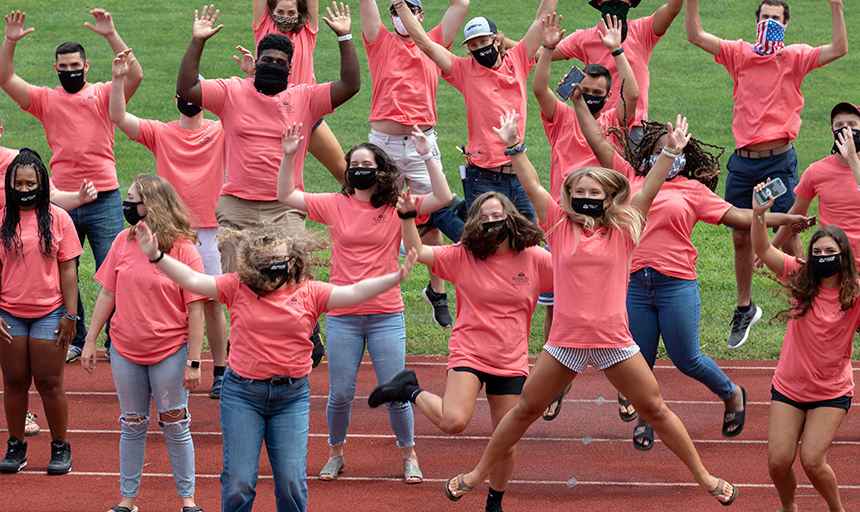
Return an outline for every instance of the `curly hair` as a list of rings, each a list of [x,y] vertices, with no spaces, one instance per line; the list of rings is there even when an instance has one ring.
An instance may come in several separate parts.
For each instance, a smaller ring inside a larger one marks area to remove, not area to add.
[[[678,175],[699,181],[713,191],[715,190],[719,181],[720,167],[719,159],[725,152],[724,148],[702,142],[692,137],[683,150],[686,160],[685,168]],[[634,145],[626,131],[622,139],[616,126],[606,130],[620,137],[623,145],[623,156],[635,170],[638,176],[646,176],[651,168],[649,157],[653,154],[654,147],[661,137],[668,134],[668,125],[654,121],[641,120],[644,133],[642,139]],[[709,151],[704,148],[712,148],[714,152]]]
[[[271,49],[284,52],[287,56],[287,60],[291,66],[294,49],[291,40],[282,34],[273,33],[265,36],[259,41],[257,48],[257,59],[262,55],[263,51]]]
[[[645,218],[638,209],[629,205],[630,199],[630,185],[625,176],[613,170],[600,167],[583,167],[572,172],[566,177],[561,186],[561,206],[570,221],[574,222],[587,229],[593,229],[596,224],[619,230],[634,241],[637,245],[641,237],[645,222]],[[610,204],[601,217],[597,219],[577,213],[573,210],[571,204],[572,190],[580,180],[585,177],[590,178],[597,182],[611,200]],[[547,234],[556,229],[566,219],[562,219],[556,225],[551,227]]]
[[[814,243],[824,237],[830,237],[839,247],[841,254],[841,268],[839,274],[839,298],[843,311],[851,309],[860,295],[860,288],[857,283],[858,279],[858,273],[851,245],[844,231],[837,226],[822,226],[813,234],[808,245],[807,257],[811,257]],[[790,308],[778,312],[770,321],[786,321],[803,317],[814,306],[813,302],[820,292],[820,284],[821,278],[814,272],[809,264],[805,264],[801,269],[789,276],[786,282],[776,279],[769,273],[768,276],[786,288],[775,295],[785,294],[789,296],[792,301]]]
[[[375,188],[371,195],[370,202],[375,209],[387,204],[396,205],[399,194],[398,180],[402,174],[394,160],[381,148],[371,143],[362,143],[349,150],[345,156],[347,171],[350,166],[352,156],[358,149],[366,149],[372,153],[377,166]],[[348,175],[345,169],[341,194],[350,195],[355,193],[355,189],[348,182]]]
[[[31,167],[35,170],[38,186],[38,195],[35,208],[40,240],[40,251],[45,258],[53,258],[55,253],[54,240],[52,231],[53,221],[50,202],[50,189],[48,171],[37,152],[24,147],[6,168],[5,181],[5,195],[6,205],[3,210],[4,214],[0,230],[0,240],[6,253],[11,255],[16,261],[22,256],[23,246],[20,236],[20,210],[13,198],[12,193],[18,170],[23,167]]]
[[[487,201],[493,199],[498,201],[507,217],[507,223],[510,230],[509,241],[512,248],[518,252],[532,246],[539,245],[544,238],[543,231],[519,212],[509,198],[495,191],[489,191],[477,197],[470,207],[468,217],[465,223],[460,241],[463,246],[472,252],[475,257],[484,260],[495,251],[497,245],[495,241],[495,234],[490,240],[483,232],[483,224],[480,219],[482,205]]]
[[[240,282],[246,285],[257,294],[258,298],[267,295],[277,283],[273,283],[264,277],[258,268],[267,253],[271,253],[282,244],[286,244],[288,258],[294,260],[287,283],[292,286],[309,279],[314,279],[314,267],[329,266],[330,260],[319,257],[314,253],[331,248],[325,233],[307,231],[297,235],[290,236],[284,226],[266,223],[256,228],[244,230],[221,229],[217,237],[219,241],[233,238],[237,239],[237,272]]]
[[[296,2],[296,7],[299,19],[299,24],[291,32],[296,32],[306,25],[310,16],[310,15],[306,0],[287,0]],[[280,2],[285,0],[267,0],[267,5],[269,14],[272,15]]]
[[[179,197],[171,184],[163,177],[146,174],[139,174],[132,180],[137,189],[143,204],[147,209],[146,217],[146,223],[156,237],[159,249],[166,253],[170,252],[177,238],[184,238],[196,244],[200,243],[197,233],[191,228],[190,215],[186,207]],[[129,230],[127,240],[135,240],[136,226],[132,226]]]

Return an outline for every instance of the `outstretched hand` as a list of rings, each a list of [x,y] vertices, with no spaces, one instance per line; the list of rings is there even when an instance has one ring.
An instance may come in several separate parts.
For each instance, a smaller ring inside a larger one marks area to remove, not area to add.
[[[241,57],[233,55],[234,60],[236,61],[240,68],[249,78],[255,76],[255,69],[256,63],[252,52],[239,45],[235,47],[240,53]]]
[[[85,26],[96,33],[105,37],[115,34],[116,30],[112,18],[111,14],[103,9],[98,8],[90,11],[90,12],[94,17],[96,22],[95,26],[88,22],[83,23]]]
[[[667,123],[668,129],[668,135],[667,146],[669,149],[680,150],[684,150],[692,135],[687,133],[688,127],[687,118],[678,114],[675,126],[673,127],[672,123]]]
[[[418,256],[417,250],[413,246],[408,252],[405,260],[403,264],[399,267],[398,278],[401,283],[405,281],[409,276],[417,260]]]
[[[399,195],[396,206],[399,212],[405,214],[417,210],[417,205],[412,196],[410,187],[407,186],[405,190]]]
[[[517,137],[517,131],[519,115],[516,111],[506,111],[506,113],[499,118],[500,122],[500,128],[493,127],[493,129],[507,147],[517,144],[519,141]]]
[[[135,236],[142,251],[149,260],[154,260],[158,255],[159,250],[157,238],[148,226],[145,219],[143,219],[136,224]]]
[[[286,131],[282,132],[282,149],[284,155],[291,155],[297,153],[301,146],[301,144],[304,138],[301,134],[303,124],[294,122]]]
[[[214,26],[220,12],[214,8],[214,3],[208,6],[204,6],[200,15],[195,8],[195,18],[192,31],[192,37],[195,39],[207,40],[213,36],[223,28],[223,25]]]
[[[416,123],[413,127],[413,131],[412,129],[411,139],[415,147],[416,151],[419,155],[426,155],[430,153],[431,149],[430,144],[426,136]]]
[[[565,33],[565,29],[560,29],[560,25],[563,17],[554,12],[546,15],[542,22],[543,45],[548,48],[555,48],[563,38]]]
[[[601,41],[611,52],[621,48],[622,38],[622,24],[615,15],[611,17],[607,14],[605,18],[602,21],[602,25],[603,31],[598,30],[598,35]]]
[[[764,189],[766,182],[763,182],[756,185],[753,190],[752,208],[755,215],[759,216],[762,215],[774,205],[775,199],[773,195],[769,195],[769,201],[763,205],[760,203],[756,197],[756,193]],[[767,182],[772,181],[768,177]]]
[[[132,49],[128,48],[117,54],[112,64],[112,74],[113,78],[118,78],[125,77],[136,60],[135,56],[131,53]]]
[[[323,20],[335,33],[339,37],[349,34],[351,29],[351,19],[348,5],[345,6],[343,2],[340,3],[340,8],[334,0],[331,8],[327,7],[326,10],[328,14],[328,17],[322,17]]]
[[[36,30],[32,27],[25,30],[23,27],[26,16],[26,14],[19,11],[12,11],[10,14],[5,16],[5,38],[10,41],[15,42],[21,39]]]
[[[93,202],[98,196],[98,192],[93,182],[84,179],[82,182],[78,192],[78,198],[81,204],[87,204]]]

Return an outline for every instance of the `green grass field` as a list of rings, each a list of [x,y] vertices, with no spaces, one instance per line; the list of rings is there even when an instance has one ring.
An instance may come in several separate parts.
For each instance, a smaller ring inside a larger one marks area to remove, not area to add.
[[[136,116],[169,121],[179,117],[172,98],[179,64],[190,40],[194,9],[203,6],[187,1],[151,0],[147,2],[68,0],[60,3],[37,0],[7,4],[6,9],[27,9],[26,26],[37,30],[17,44],[16,72],[30,84],[54,87],[59,84],[51,66],[56,46],[69,39],[84,44],[91,66],[87,79],[91,82],[110,80],[111,49],[105,40],[84,27],[90,8],[101,7],[112,13],[119,32],[143,66],[145,79],[127,109]],[[686,42],[683,11],[657,46],[651,60],[650,118],[672,122],[678,113],[688,116],[692,135],[704,141],[732,149],[732,82],[724,67],[715,63],[710,55]],[[693,235],[700,254],[698,267],[702,304],[701,345],[704,353],[716,359],[777,359],[785,329],[783,324],[768,325],[766,321],[785,305],[771,296],[778,286],[762,276],[754,277],[753,298],[764,310],[764,320],[752,330],[750,340],[740,349],[730,352],[724,348],[736,297],[730,228],[699,224]],[[829,155],[833,139],[829,127],[829,111],[839,100],[860,103],[855,74],[860,58],[853,50],[847,56],[807,76],[803,89],[806,100],[801,131],[795,143],[802,171],[811,163]],[[218,4],[224,29],[206,44],[200,72],[208,78],[232,76],[241,73],[232,58],[236,44],[253,48],[251,0]],[[403,287],[410,354],[446,354],[448,332],[435,326],[420,294],[428,279],[427,269],[420,264]],[[350,4],[353,16],[352,31],[362,69],[362,91],[327,120],[345,150],[367,139],[371,86],[356,3]],[[442,80],[437,97],[439,146],[452,190],[461,194],[458,166],[465,163],[454,147],[467,141],[464,103],[459,93]],[[756,0],[704,0],[700,6],[704,30],[726,39],[754,40]],[[818,46],[831,41],[832,15],[827,1],[794,0],[785,44],[802,43]],[[525,34],[540,3],[536,0],[472,0],[468,18],[487,14],[507,36],[518,40]],[[5,129],[0,144],[9,147],[31,146],[47,159],[50,154],[40,122],[20,110],[8,96],[0,93],[0,113]],[[115,152],[121,189],[124,193],[136,173],[155,173],[152,154],[117,130]],[[548,187],[550,151],[534,97],[530,97],[526,137],[530,158]],[[322,22],[315,55],[316,77],[321,82],[339,78],[339,56],[335,36]],[[600,15],[583,0],[559,5],[567,32],[596,25]],[[331,192],[339,189],[325,169],[310,156],[306,162],[305,185],[309,192]],[[81,286],[89,313],[100,288],[90,278],[94,271],[92,256],[86,252],[81,265]],[[425,0],[425,28],[437,24],[449,4],[439,0]],[[542,344],[544,309],[539,306],[532,321],[531,350],[536,353]],[[630,12],[630,19],[652,14],[663,2],[648,0]],[[856,42],[860,33],[854,14],[846,8],[849,42]],[[574,62],[555,62],[552,76],[560,78]],[[389,2],[380,1],[381,13],[387,13]],[[463,52],[459,38],[454,45],[454,52]],[[318,276],[327,279],[326,268]],[[717,192],[722,195],[722,181]]]

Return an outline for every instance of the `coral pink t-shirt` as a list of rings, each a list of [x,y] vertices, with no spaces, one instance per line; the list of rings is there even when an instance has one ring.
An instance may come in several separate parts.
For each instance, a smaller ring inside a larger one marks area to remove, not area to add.
[[[860,267],[860,192],[850,167],[839,164],[836,159],[836,155],[832,155],[826,158],[811,164],[801,176],[799,183],[794,190],[797,195],[810,200],[818,196],[818,217],[821,225],[833,225],[838,226],[844,230],[848,238],[854,253],[855,260]]]
[[[656,45],[662,37],[654,33],[654,15],[651,16],[634,20],[628,22],[628,34],[623,44],[625,54],[634,74],[640,93],[635,115],[631,120],[637,124],[640,119],[648,119],[648,109],[650,80],[649,61]],[[619,98],[621,83],[614,57],[599,39],[602,23],[592,28],[577,30],[559,43],[558,48],[568,59],[575,58],[587,65],[595,63],[600,64],[608,69],[612,77],[611,91],[613,99]]]
[[[304,84],[316,84],[313,66],[313,55],[319,27],[312,29],[306,24],[297,31],[292,31],[285,33],[278,29],[267,9],[263,15],[259,26],[252,25],[255,41],[254,54],[256,55],[258,44],[264,36],[274,33],[280,34],[290,39],[293,45],[293,54],[290,64],[291,72],[289,80],[293,85]]]
[[[0,209],[5,205],[5,176],[7,168],[18,154],[20,151],[0,146]]]
[[[244,378],[261,380],[277,376],[299,378],[310,373],[312,366],[311,358],[313,343],[309,338],[320,315],[325,312],[332,290],[337,286],[324,282],[307,280],[293,286],[271,292],[260,298],[247,285],[239,283],[238,274],[233,273],[214,276],[219,293],[219,301],[227,306],[231,319],[229,362],[231,369]]]
[[[273,96],[264,95],[254,88],[254,80],[234,77],[229,79],[201,80],[202,92],[202,107],[212,112],[222,120],[225,137],[226,177],[220,195],[232,195],[246,200],[273,201],[277,200],[277,180],[279,168],[283,155],[280,135],[295,123],[302,123],[305,134],[309,133],[312,126],[322,116],[332,112],[330,83],[315,85],[288,85],[287,89]],[[295,185],[298,190],[303,190],[303,166],[310,138],[306,135],[296,156],[293,169]]]
[[[377,277],[397,271],[399,267],[399,249],[401,241],[401,222],[395,206],[388,204],[375,209],[369,201],[359,201],[354,194],[329,193],[325,194],[304,194],[310,219],[327,225],[332,242],[332,262],[329,281],[336,285],[349,285],[370,277]],[[391,313],[404,311],[399,285],[394,287],[358,305],[331,311],[330,316]],[[418,224],[425,222],[428,216],[419,216],[416,220]],[[418,196],[417,202],[419,211],[425,196]]]
[[[114,125],[109,116],[109,101],[111,82],[86,85],[80,92],[71,95],[61,87],[55,88],[30,86],[30,105],[28,109],[22,109],[34,116],[43,124],[48,144],[53,153],[50,162],[51,174],[56,187],[62,191],[77,191],[84,178],[92,181],[99,192],[119,189],[112,146],[114,142]]]
[[[784,138],[791,140],[796,139],[799,131],[804,100],[800,89],[806,74],[819,67],[819,58],[821,49],[799,44],[790,45],[773,55],[761,55],[755,52],[752,44],[742,40],[730,41],[720,39],[720,56],[714,58],[716,62],[725,66],[734,81],[733,99],[734,103],[732,128],[736,143],[736,149]]]
[[[551,255],[540,247],[529,247],[522,251],[509,250],[503,254],[491,255],[485,260],[478,259],[463,245],[433,246],[435,262],[432,273],[456,285],[457,299],[456,321],[449,342],[448,368],[467,367],[497,376],[508,377],[528,375],[528,354],[531,319],[540,293],[552,291],[553,280]]]
[[[139,134],[137,141],[152,151],[156,159],[156,173],[169,181],[192,215],[192,225],[201,228],[218,226],[214,211],[224,182],[224,133],[221,122],[205,119],[202,127],[195,130],[186,130],[181,127],[178,120],[166,123],[154,120],[141,119]]]
[[[586,230],[569,218],[558,203],[551,200],[547,206],[546,220],[540,226],[547,233],[546,240],[552,254],[555,302],[553,322],[547,344],[558,347],[593,348],[620,348],[629,346],[635,343],[629,331],[626,303],[630,256],[634,248],[634,242],[618,230],[600,227],[593,231]]]
[[[45,258],[41,251],[41,242],[36,211],[19,211],[20,217],[19,232],[23,251],[17,255],[7,253],[0,242],[0,262],[2,266],[0,296],[0,308],[12,315],[23,318],[41,318],[63,305],[64,301],[61,286],[58,262],[68,261],[82,254],[82,249],[73,223],[67,212],[51,203],[50,210],[52,219],[53,257]],[[7,214],[4,207],[3,218]]]
[[[565,178],[573,171],[580,168],[590,166],[600,167],[600,163],[594,154],[585,137],[580,126],[574,109],[568,104],[556,99],[556,107],[552,122],[548,120],[542,113],[541,117],[546,134],[551,147],[550,188],[550,194],[554,201],[560,201],[561,193],[561,186]],[[596,121],[601,130],[605,130],[610,126],[620,126],[620,122],[617,112],[617,108],[613,108],[602,111]],[[612,136],[607,136],[607,140],[616,139]]]
[[[405,125],[436,125],[436,96],[439,78],[441,72],[434,62],[416,46],[414,42],[404,40],[381,25],[376,39],[369,43],[363,35],[372,81],[372,95],[369,121],[392,121]],[[434,28],[427,34],[431,41],[444,46],[441,25]]]
[[[845,396],[853,396],[854,384],[851,362],[852,343],[860,320],[860,307],[856,304],[845,312],[839,300],[839,289],[819,286],[819,294],[813,299],[813,305],[803,317],[789,320],[781,353],[772,383],[775,389],[791,399],[801,403],[827,400]],[[797,272],[803,266],[793,257],[785,255],[782,279],[787,280],[789,274]]]
[[[518,141],[523,139],[527,114],[527,78],[535,63],[535,59],[528,57],[524,42],[521,41],[507,51],[498,69],[491,69],[479,64],[473,57],[465,58],[452,56],[451,74],[442,73],[442,78],[448,82],[463,95],[465,101],[469,142],[466,148],[474,165],[485,168],[492,168],[509,163],[510,158],[503,154],[507,148],[492,128],[498,126],[500,117],[507,111],[515,110],[520,115],[517,130]]]
[[[114,292],[116,297],[116,308],[110,323],[112,346],[125,358],[137,364],[148,365],[157,363],[174,353],[188,341],[189,318],[186,304],[207,298],[182,289],[149,261],[135,240],[127,240],[128,232],[127,228],[117,235],[105,260],[94,277],[103,287]],[[193,243],[183,238],[177,238],[168,255],[200,273],[204,272],[201,256]]]

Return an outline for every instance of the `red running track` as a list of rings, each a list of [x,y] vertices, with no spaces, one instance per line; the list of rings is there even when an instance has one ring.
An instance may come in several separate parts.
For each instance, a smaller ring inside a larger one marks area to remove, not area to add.
[[[630,440],[634,423],[623,423],[617,415],[616,393],[603,376],[590,369],[577,379],[559,417],[551,422],[537,421],[518,445],[518,462],[503,503],[507,512],[546,510],[644,511],[723,510],[714,499],[696,486],[684,467],[659,440],[650,452],[635,451]],[[423,485],[402,484],[402,465],[384,408],[369,409],[365,399],[377,382],[368,359],[361,368],[348,441],[345,447],[346,470],[337,482],[322,482],[314,478],[327,460],[328,451],[325,412],[328,377],[325,363],[311,373],[311,417],[308,461],[309,511],[484,511],[486,483],[454,504],[442,496],[442,481],[475,466],[491,433],[487,401],[481,396],[470,425],[461,435],[445,436],[416,409],[415,418],[416,447],[425,479]],[[70,402],[70,440],[75,461],[71,475],[46,476],[50,440],[38,393],[31,391],[31,410],[38,414],[43,433],[29,439],[28,466],[18,475],[0,475],[0,511],[106,511],[119,500],[118,465],[119,409],[107,360],[101,359],[94,376],[88,376],[78,363],[67,365],[65,379]],[[720,433],[723,405],[703,386],[683,375],[663,360],[654,371],[668,405],[684,421],[708,470],[741,487],[739,499],[728,511],[776,511],[780,506],[766,469],[769,393],[774,361],[718,362],[732,380],[747,387],[749,394],[747,424],[740,437],[726,440]],[[196,453],[197,503],[208,512],[220,510],[221,442],[217,401],[208,398],[212,361],[204,362],[204,384],[193,393],[189,404]],[[136,504],[141,512],[178,511],[179,507],[162,434],[152,421],[141,489]],[[828,458],[839,479],[844,506],[849,510],[860,508],[860,422],[852,411],[843,424]],[[423,388],[441,395],[445,384],[445,358],[409,357],[406,365],[416,371]],[[263,452],[255,510],[275,510],[270,467]],[[824,501],[816,494],[796,462],[799,481],[798,504],[803,511],[827,510]],[[5,429],[5,418],[0,418],[0,428]]]

